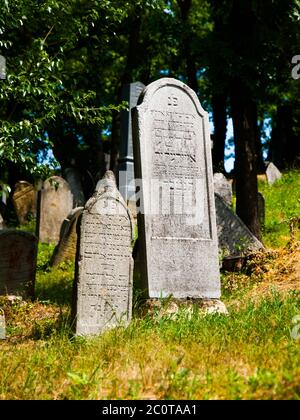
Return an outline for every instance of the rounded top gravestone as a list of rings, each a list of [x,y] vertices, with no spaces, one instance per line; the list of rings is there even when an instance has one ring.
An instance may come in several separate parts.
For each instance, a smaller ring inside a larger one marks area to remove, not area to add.
[[[135,158],[135,172],[140,189],[138,215],[141,264],[143,271],[141,275],[142,282],[141,287],[147,290],[149,296],[154,298],[171,295],[176,298],[220,298],[220,286],[217,237],[209,125],[208,115],[203,109],[194,91],[177,79],[163,78],[146,87],[139,99],[139,104],[134,111],[133,133]]]
[[[73,208],[73,196],[71,192],[69,184],[62,178],[58,176],[52,176],[43,183],[43,187],[40,193],[39,214],[39,238],[40,242],[53,243],[57,244],[59,240],[61,227],[64,220]]]
[[[103,179],[98,183],[95,195],[87,202],[83,212],[78,231],[79,235],[76,262],[75,284],[73,302],[73,317],[76,321],[76,334],[81,335],[97,334],[122,322],[127,323],[131,318],[133,261],[132,257],[133,221],[124,201],[116,186],[115,178],[112,172],[107,171]]]

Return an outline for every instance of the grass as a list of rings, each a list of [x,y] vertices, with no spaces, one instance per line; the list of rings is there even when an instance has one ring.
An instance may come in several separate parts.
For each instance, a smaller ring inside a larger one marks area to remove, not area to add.
[[[290,239],[289,224],[290,219],[296,217],[300,217],[300,171],[293,170],[283,174],[283,177],[270,186],[265,182],[259,180],[259,190],[264,195],[266,204],[266,219],[265,228],[263,232],[263,239],[266,246],[273,248],[279,248],[285,246]]]
[[[287,243],[290,238],[288,228],[280,222],[300,214],[296,202],[298,193],[299,173],[290,173],[272,187],[262,184],[259,189],[264,193],[267,204],[267,217],[264,241],[276,248],[265,253],[257,254],[240,273],[222,273],[222,287],[223,299],[229,311],[229,316],[215,315],[204,316],[195,306],[191,312],[181,307],[177,315],[172,317],[153,313],[142,316],[137,304],[138,298],[136,293],[133,320],[127,328],[120,327],[90,339],[74,337],[70,327],[70,304],[74,272],[72,263],[65,263],[54,269],[50,269],[49,262],[54,246],[40,245],[39,250],[35,302],[10,301],[5,297],[0,298],[0,307],[5,311],[7,340],[0,340],[0,399],[250,399],[300,399],[300,341],[292,337],[291,332],[299,330],[299,325],[292,323],[300,313],[300,242]],[[286,193],[289,184],[288,200],[280,204]]]

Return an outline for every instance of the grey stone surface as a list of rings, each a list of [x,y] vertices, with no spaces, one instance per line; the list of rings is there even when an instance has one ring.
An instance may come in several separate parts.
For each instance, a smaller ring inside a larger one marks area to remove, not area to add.
[[[113,173],[108,170],[101,183],[97,185],[97,189],[93,197],[87,202],[81,218],[76,264],[75,287],[73,302],[73,314],[76,326],[76,334],[81,335],[97,334],[107,329],[130,321],[132,308],[132,292],[133,270],[132,248],[131,244],[133,237],[133,225],[132,220],[123,198],[117,189]]]
[[[231,182],[227,180],[227,178],[221,173],[215,173],[213,177],[214,181],[214,191],[220,195],[229,206],[230,204],[231,206],[233,197],[232,188]]]
[[[219,250],[222,256],[226,256],[243,255],[252,253],[263,249],[264,248],[262,244],[250,231],[241,220],[227,205],[220,195],[215,194],[215,199],[217,222],[218,238]]]
[[[58,245],[56,246],[51,259],[51,266],[56,266],[61,263],[65,261],[71,261],[75,260],[77,245],[77,228],[76,230],[78,220],[82,213],[84,208],[82,207],[78,207],[73,209],[66,219],[64,220],[61,228],[60,239]]]
[[[120,153],[118,169],[119,177],[119,190],[127,204],[129,200],[134,202],[135,187],[134,178],[134,163],[133,154],[132,131],[132,127],[131,110],[137,105],[140,94],[146,86],[140,82],[136,82],[124,86],[122,93],[122,100],[129,102],[128,111],[125,110],[121,112],[121,136]]]
[[[66,168],[64,171],[64,178],[68,183],[70,187],[71,191],[73,195],[73,206],[74,208],[84,206],[86,201],[84,196],[83,189],[79,173],[78,172],[75,168]]]
[[[271,162],[270,162],[267,167],[266,172],[267,180],[270,185],[271,185],[282,177],[282,175],[281,173],[275,165]]]
[[[19,222],[22,226],[24,224],[33,218],[36,218],[37,208],[37,193],[35,190],[34,186],[30,183],[26,181],[19,181],[15,186],[13,196],[13,202],[14,206]]]
[[[264,197],[262,193],[258,192],[258,214],[261,228],[265,226],[265,201]]]
[[[135,173],[137,178],[141,178],[140,204],[138,218],[140,251],[139,256],[141,286],[147,293],[149,297],[155,298],[171,295],[175,298],[220,298],[220,286],[217,237],[214,198],[210,135],[208,116],[201,106],[195,93],[185,84],[175,79],[163,78],[147,86],[139,100],[140,104],[134,111],[134,131]]]
[[[39,241],[45,243],[53,243],[57,244],[59,240],[61,227],[64,220],[72,210],[73,206],[73,197],[68,183],[62,178],[58,176],[52,176],[43,183],[42,189],[40,192],[38,218],[38,233]]]
[[[4,220],[1,214],[0,215],[0,229],[3,229],[5,225]]]
[[[25,297],[30,297],[34,295],[34,289],[36,265],[37,245],[37,239],[33,234],[17,230],[3,229],[5,230],[0,231],[0,294],[17,295]]]

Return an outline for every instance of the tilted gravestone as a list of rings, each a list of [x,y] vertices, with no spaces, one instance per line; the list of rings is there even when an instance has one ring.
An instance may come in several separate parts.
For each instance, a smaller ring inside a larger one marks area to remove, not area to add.
[[[70,261],[74,260],[76,255],[77,241],[77,229],[76,231],[77,222],[83,211],[84,207],[78,207],[73,209],[66,219],[63,222],[61,229],[60,238],[59,242],[54,251],[51,260],[51,266],[56,266],[61,263],[65,261]]]
[[[128,102],[128,111],[125,110],[121,112],[121,134],[120,153],[118,170],[119,176],[119,189],[126,203],[132,208],[134,208],[135,182],[134,181],[134,159],[133,154],[132,129],[131,110],[137,105],[138,99],[145,86],[140,81],[126,85],[123,89],[122,94],[122,99]]]
[[[37,206],[37,194],[33,185],[26,181],[19,181],[15,186],[13,196],[13,202],[16,213],[17,214],[18,220],[21,225],[25,224],[33,218],[36,218]]]
[[[262,193],[258,192],[258,215],[260,223],[260,226],[263,227],[265,226],[265,199]]]
[[[57,244],[59,240],[60,232],[63,221],[69,214],[73,207],[73,196],[67,182],[62,178],[58,176],[52,176],[43,183],[42,189],[39,193],[38,218],[37,230],[38,232],[39,241],[43,243],[53,243]]]
[[[36,267],[37,245],[37,239],[33,234],[17,230],[3,229],[5,230],[0,231],[0,294],[17,295],[25,297],[30,297],[34,296],[34,288]]]
[[[281,173],[275,165],[272,162],[268,164],[266,171],[267,180],[269,184],[270,185],[271,185],[278,180],[281,179],[282,175]]]
[[[175,79],[163,78],[149,85],[144,91],[134,112],[134,131],[135,171],[136,177],[141,179],[139,197],[140,203],[138,217],[140,251],[141,285],[151,299],[171,295],[175,298],[183,299],[190,298],[216,299],[220,297],[220,284],[212,166],[208,115],[202,108],[196,95],[187,85]]]
[[[217,221],[218,241],[220,254],[224,256],[233,256],[250,254],[263,249],[264,247],[260,241],[254,236],[242,221],[231,209],[225,202],[221,196],[216,193],[215,196],[215,200]]]
[[[73,302],[73,316],[76,325],[75,329],[77,335],[85,335],[96,334],[120,324],[129,322],[131,318],[132,304],[133,263],[132,254],[133,224],[130,214],[122,197],[117,189],[114,176],[111,171],[107,171],[93,197],[87,202],[78,227],[79,239],[76,260],[76,267]]]
[[[232,204],[233,195],[232,190],[232,185],[222,173],[215,173],[213,177],[214,181],[214,191],[220,195],[228,205]]]

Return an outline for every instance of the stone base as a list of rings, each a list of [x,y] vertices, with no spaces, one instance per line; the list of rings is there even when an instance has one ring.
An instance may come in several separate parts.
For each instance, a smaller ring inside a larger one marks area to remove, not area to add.
[[[195,309],[199,309],[203,315],[216,314],[228,315],[227,309],[225,305],[221,300],[217,299],[172,299],[174,298],[166,299],[162,299],[150,298],[143,304],[143,308],[142,313],[145,315],[149,315],[156,316],[159,318],[164,317],[168,317],[172,318],[181,312],[186,314],[187,316],[191,317]]]

